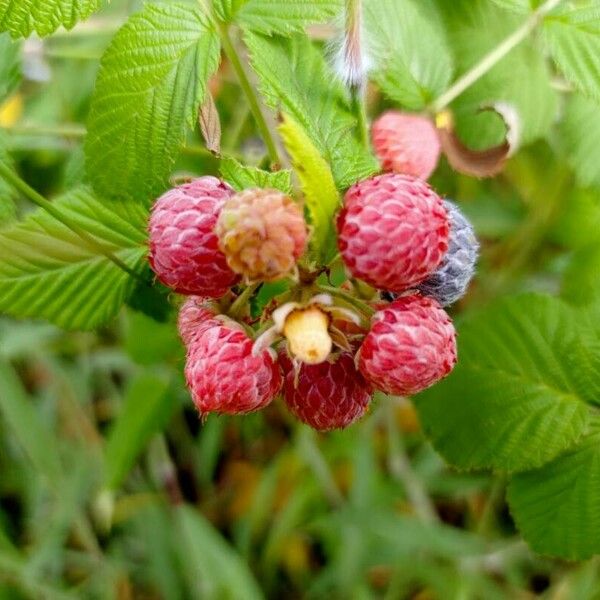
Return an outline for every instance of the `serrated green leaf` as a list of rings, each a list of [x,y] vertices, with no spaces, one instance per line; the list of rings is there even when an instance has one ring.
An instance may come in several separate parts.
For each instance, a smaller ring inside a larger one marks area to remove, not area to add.
[[[305,199],[305,205],[308,211],[312,227],[311,244],[311,250],[317,261],[321,264],[326,264],[336,255],[336,238],[335,215],[340,203],[340,199],[330,167],[322,157],[304,130],[290,116],[284,115],[279,130],[287,150],[291,158],[296,172],[300,180]]]
[[[186,127],[194,123],[205,94],[208,78],[217,68],[220,56],[218,35],[198,8],[189,5],[156,3],[146,5],[142,12],[134,15],[116,35],[103,57],[89,117],[86,150],[88,172],[95,188],[103,195],[134,198],[148,205],[164,190],[176,157],[183,143]]]
[[[586,98],[578,94],[572,94],[567,99],[563,118],[560,123],[561,141],[559,147],[565,158],[575,173],[579,184],[583,186],[595,185],[600,186],[600,149],[595,142],[600,134],[600,100],[594,100]]]
[[[236,19],[242,26],[253,31],[267,35],[276,34],[288,35],[292,33],[303,31],[306,26],[312,23],[320,23],[330,20],[341,13],[344,5],[343,0],[247,0],[242,6],[237,14]]]
[[[558,94],[551,86],[551,74],[544,58],[532,43],[524,42],[515,49],[466,91],[452,104],[459,136],[468,146],[477,149],[485,149],[500,143],[504,140],[506,133],[505,123],[496,112],[480,110],[497,104],[508,106],[518,117],[516,132],[520,145],[528,144],[546,135],[554,123],[559,107]],[[443,13],[450,41],[456,57],[458,72],[463,73],[469,70],[508,36],[521,26],[523,19],[498,9],[487,0],[458,0],[450,5],[444,4]]]
[[[61,26],[70,29],[74,27],[78,21],[85,19],[101,7],[102,0],[1,0],[0,5],[0,31],[9,31],[14,38],[21,37],[27,37],[34,31],[41,37],[51,34]]]
[[[446,39],[445,33],[434,11],[412,0],[371,0],[365,3],[365,26],[369,48],[374,64],[373,76],[386,95],[405,107],[414,110],[422,109],[446,89],[451,79],[453,71],[452,55]]]
[[[245,39],[250,51],[252,65],[260,79],[260,88],[268,105],[277,110],[282,110],[290,116],[302,127],[327,163],[331,166],[337,186],[343,189],[377,171],[378,165],[367,149],[360,143],[356,133],[356,122],[350,111],[348,96],[342,85],[328,68],[320,52],[306,36],[298,35],[288,39],[275,36],[268,38],[260,35],[247,33]]]
[[[76,234],[42,210],[32,212],[24,221],[0,231],[0,311],[13,316],[45,319],[67,329],[91,329],[114,317],[134,284],[134,279],[103,255],[93,250]],[[115,201],[110,203],[100,202],[86,187],[72,191],[54,201],[54,205],[73,222],[89,232],[104,249],[111,252],[133,270],[143,265],[147,249],[145,244],[147,212],[136,204]]]
[[[111,430],[107,440],[105,455],[105,478],[106,486],[111,489],[118,488],[151,437],[165,421],[165,415],[170,411],[171,399],[167,393],[169,383],[164,377],[148,372],[143,372],[132,380],[125,395],[122,408]]]
[[[19,84],[21,79],[20,56],[20,46],[9,38],[9,34],[0,34],[0,57],[3,57],[0,61],[0,104],[15,91]]]
[[[498,302],[466,321],[459,330],[459,362],[452,375],[417,398],[416,405],[425,428],[437,450],[451,463],[461,468],[491,468],[507,471],[519,471],[541,466],[575,443],[587,427],[589,412],[587,404],[597,402],[597,385],[593,381],[597,374],[600,352],[593,355],[581,340],[580,316],[572,309],[558,300],[546,296],[524,295]]]
[[[570,8],[566,7],[547,17],[544,24],[544,38],[552,57],[563,74],[571,83],[587,95],[600,99],[600,7]]]
[[[595,416],[589,431],[576,447],[539,469],[519,474],[511,480],[508,491],[508,498],[511,512],[521,532],[534,551],[543,554],[574,560],[582,560],[600,552],[600,461],[600,420]]]
[[[224,157],[221,162],[220,171],[222,178],[238,191],[253,187],[277,189],[287,194],[292,194],[292,174],[290,170],[282,170],[275,172],[266,171],[253,167],[243,165],[233,158],[229,157]]]

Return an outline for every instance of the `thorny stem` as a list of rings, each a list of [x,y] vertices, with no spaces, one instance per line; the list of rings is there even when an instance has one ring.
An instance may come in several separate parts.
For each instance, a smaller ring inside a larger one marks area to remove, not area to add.
[[[533,12],[523,25],[510,35],[470,70],[461,77],[445,92],[431,104],[430,108],[433,113],[440,112],[489,71],[532,33],[549,13],[560,4],[562,0],[548,0]]]
[[[0,161],[0,176],[35,204],[39,206],[81,238],[92,251],[100,253],[132,277],[137,279],[144,283],[148,283],[143,277],[128,266],[120,259],[101,245],[87,232],[66,216],[51,203],[35,190],[31,187],[10,168],[4,163]]]

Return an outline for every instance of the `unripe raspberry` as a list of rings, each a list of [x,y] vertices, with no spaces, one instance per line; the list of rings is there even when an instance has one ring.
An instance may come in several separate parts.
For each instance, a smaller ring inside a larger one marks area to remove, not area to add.
[[[158,199],[152,209],[149,225],[150,245],[149,261],[152,268],[162,283],[179,293],[215,298],[223,296],[232,285],[237,281],[238,277],[229,267],[224,256],[218,247],[218,240],[214,230],[218,216],[225,202],[234,192],[229,185],[219,179],[206,176],[170,190]]]
[[[347,427],[365,414],[371,399],[372,389],[355,367],[353,354],[344,352],[339,355],[317,365],[300,364],[298,371],[286,353],[281,353],[280,360],[284,373],[283,397],[290,411],[303,422],[320,431],[325,431]]]
[[[215,312],[206,299],[196,296],[190,296],[181,307],[178,316],[177,326],[181,338],[186,345],[190,344],[193,338],[201,333],[208,327],[221,324],[215,317]]]
[[[242,414],[262,409],[272,401],[281,388],[282,379],[278,364],[269,350],[263,350],[255,356],[253,352],[253,342],[243,330],[222,323],[206,328],[201,334],[194,336],[189,346],[185,371],[186,380],[196,406],[201,414],[213,412],[224,414]]]
[[[479,245],[472,226],[456,205],[448,201],[444,201],[450,220],[450,236],[449,249],[439,268],[423,282],[418,287],[422,294],[433,297],[443,306],[448,306],[463,297],[474,274],[478,255]]]
[[[457,361],[456,338],[455,330],[449,317],[436,300],[418,295],[413,295],[400,298],[375,314],[370,331],[365,338],[359,352],[359,368],[364,377],[377,389],[389,394],[404,396],[415,394],[429,387],[450,373]]]
[[[287,341],[289,352],[303,363],[315,365],[321,363],[327,359],[332,349],[332,340],[328,330],[330,322],[329,316],[318,306],[313,305],[305,308],[296,309],[287,316],[283,328],[283,333]]]
[[[216,231],[219,238],[219,247],[225,255],[232,270],[244,276],[249,281],[272,281],[284,277],[293,270],[297,260],[305,250],[307,238],[307,229],[301,209],[290,197],[280,191],[269,189],[249,189],[234,195],[227,200],[218,220]]]
[[[338,245],[344,261],[352,275],[379,289],[401,292],[417,285],[437,269],[448,249],[449,231],[448,216],[442,200],[426,183],[412,176],[393,174],[384,174],[358,183],[351,187],[345,195],[345,205],[338,218]]]
[[[404,113],[397,111],[388,111],[374,122],[372,128],[372,142],[374,150],[384,170],[415,176],[425,180],[429,178],[437,166],[441,151],[440,141],[434,124],[427,118],[417,115]]]

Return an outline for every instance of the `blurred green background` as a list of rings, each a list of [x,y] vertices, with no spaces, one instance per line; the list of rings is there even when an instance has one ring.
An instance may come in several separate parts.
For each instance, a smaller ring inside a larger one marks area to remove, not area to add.
[[[321,436],[294,421],[278,401],[262,413],[243,418],[211,417],[201,424],[182,381],[183,351],[170,314],[163,324],[128,306],[114,323],[96,332],[66,333],[48,324],[0,318],[0,598],[232,598],[527,599],[599,599],[600,572],[597,560],[574,564],[535,556],[518,535],[504,500],[505,480],[485,473],[459,472],[447,466],[425,439],[411,401],[380,397],[365,420],[346,431]],[[553,128],[531,134],[530,144],[511,159],[502,175],[486,182],[455,175],[444,162],[431,182],[441,193],[457,201],[475,225],[483,247],[479,272],[467,298],[452,313],[459,320],[496,297],[530,289],[584,302],[600,290],[600,192],[567,166],[574,150],[556,142]],[[120,0],[68,34],[62,31],[42,43],[32,38],[19,46],[24,79],[0,108],[0,131],[23,178],[48,198],[84,181],[82,142],[84,125],[99,59],[111,36],[138,3]],[[264,153],[233,77],[225,65],[213,86],[224,128],[223,146],[250,163],[257,163]],[[192,173],[216,173],[218,164],[193,134],[179,162],[175,178]],[[476,130],[488,132],[489,141],[502,134],[492,116],[478,116],[489,120]],[[374,89],[369,98],[373,115],[385,106]],[[463,125],[465,140],[483,141]],[[32,207],[21,198],[17,207],[23,215]],[[467,116],[468,98],[456,110]],[[547,99],[558,113],[558,99]]]

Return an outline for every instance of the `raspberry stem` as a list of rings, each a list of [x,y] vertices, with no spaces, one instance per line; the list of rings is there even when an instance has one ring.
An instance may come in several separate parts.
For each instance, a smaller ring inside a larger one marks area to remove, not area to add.
[[[319,285],[318,289],[323,292],[327,293],[345,302],[361,313],[361,314],[368,322],[373,315],[374,315],[376,311],[366,303],[346,293],[339,288],[326,285]]]
[[[272,165],[280,165],[281,163],[275,140],[269,127],[266,121],[261,107],[237,52],[231,39],[227,26],[221,23],[216,23],[224,51],[232,66],[238,79],[240,86],[246,97],[257,126],[265,143]]]
[[[247,286],[236,299],[231,306],[228,311],[228,315],[233,319],[237,319],[241,314],[244,309],[255,292],[262,284],[260,283],[256,283]]]
[[[150,284],[142,276],[127,265],[119,258],[99,244],[91,235],[77,224],[72,221],[45,198],[30,186],[10,168],[4,163],[0,161],[0,176],[14,188],[25,196],[32,202],[47,212],[54,218],[71,230],[83,240],[88,248],[95,252],[100,253],[129,275],[145,284]]]
[[[562,0],[548,0],[534,11],[520,27],[505,39],[470,70],[462,76],[445,92],[431,104],[430,109],[433,113],[439,112],[445,108],[470,87],[485,75],[497,64],[532,33],[549,13],[559,5]]]

